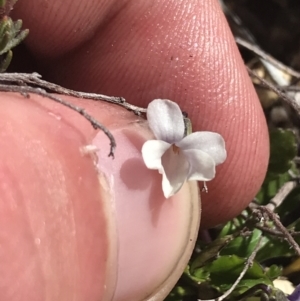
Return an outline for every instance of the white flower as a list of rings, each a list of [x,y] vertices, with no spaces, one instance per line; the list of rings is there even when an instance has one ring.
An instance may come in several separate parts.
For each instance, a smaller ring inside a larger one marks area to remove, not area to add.
[[[184,136],[185,127],[182,112],[177,104],[167,99],[154,99],[148,106],[147,113],[147,117],[150,129],[152,130],[157,140],[150,140],[145,142],[142,148],[142,155],[145,163],[148,168],[158,170],[162,175],[162,187],[165,198],[169,198],[180,190],[185,181],[191,180],[204,181],[212,180],[215,176],[215,169],[216,165],[223,163],[226,158],[225,142],[221,135],[213,132],[204,131],[202,132],[195,132],[189,135]]]

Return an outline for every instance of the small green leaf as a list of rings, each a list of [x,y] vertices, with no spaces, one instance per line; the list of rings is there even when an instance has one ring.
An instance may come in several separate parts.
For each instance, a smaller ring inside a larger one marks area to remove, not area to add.
[[[290,180],[290,176],[288,172],[278,175],[274,178],[267,177],[264,182],[261,189],[257,195],[257,199],[258,199],[260,204],[263,205],[269,203],[272,197],[274,197],[280,188],[289,180]]]
[[[190,268],[190,266],[187,266],[185,270],[184,275],[193,282],[197,284],[199,283],[206,282],[209,280],[209,275],[210,275],[208,271],[204,270],[203,268],[199,268],[194,270],[193,273],[191,273]]]
[[[6,0],[0,0],[0,8],[1,8],[5,7],[6,3]]]
[[[274,280],[278,278],[278,277],[282,275],[282,268],[278,267],[280,266],[274,265],[272,265],[267,269],[266,274],[269,279]]]
[[[18,33],[19,34],[14,37],[16,38],[11,38],[7,43],[5,47],[5,48],[0,51],[0,54],[2,54],[10,50],[15,47],[19,44],[25,39],[29,32],[29,30],[22,30],[22,31]]]
[[[2,39],[4,34],[6,34],[6,32],[11,30],[12,22],[11,24],[11,19],[7,17],[4,17],[0,22],[0,42]]]
[[[296,187],[289,193],[281,204],[276,210],[276,214],[277,212],[280,216],[282,224],[288,225],[297,218],[299,217],[299,214],[296,214],[299,212],[300,206],[299,202],[300,196],[300,187]]]
[[[233,240],[221,251],[221,255],[229,255],[234,254],[240,257],[249,257],[255,248],[261,235],[261,231],[256,229],[254,229],[252,235],[250,236],[245,237],[241,236],[237,237]]]
[[[194,269],[202,267],[203,265],[211,259],[216,257],[219,253],[222,248],[226,246],[229,242],[233,240],[234,237],[231,235],[223,237],[219,238],[218,238],[207,246],[204,250],[202,250],[200,254],[192,261],[191,266],[192,275],[194,270]]]
[[[211,275],[216,274],[227,272],[229,272],[233,277],[235,280],[237,275],[238,276],[243,268],[246,260],[235,255],[226,256],[228,255],[225,256],[221,256],[205,267],[205,269],[211,273]],[[254,262],[254,263],[248,270],[246,274],[247,275],[249,275],[254,278],[264,278],[265,274],[263,270],[258,264]]]
[[[267,285],[271,285],[271,283],[267,278],[263,278],[259,279],[242,279],[237,286],[234,292],[234,295],[239,295],[243,293],[251,288],[255,286],[264,284]],[[226,290],[230,288],[232,286],[228,286]]]
[[[3,72],[5,72],[9,65],[11,61],[13,56],[13,52],[11,50],[7,52],[5,58],[3,60],[0,65],[0,73]]]
[[[245,265],[245,259],[234,255],[230,256],[222,256],[203,268],[210,273],[210,277],[212,286],[224,292],[231,287],[242,271]],[[255,285],[260,284],[272,285],[272,282],[264,271],[262,267],[255,261],[252,266],[248,269],[245,275],[237,287],[235,291],[241,293],[245,291]]]
[[[268,259],[271,259],[281,257],[289,257],[294,255],[294,251],[293,250],[288,243],[284,240],[279,240],[278,237],[264,237],[265,242],[263,246],[258,252],[256,256],[256,260],[260,261],[258,262],[264,261]]]
[[[6,21],[1,22],[0,31],[1,36],[0,43],[0,55],[4,53],[5,52],[4,50],[9,42],[11,38],[12,24],[12,23],[10,20],[10,18],[9,18],[5,20],[8,20]]]
[[[237,230],[242,228],[245,224],[245,219],[240,216],[239,216],[226,223],[219,234],[218,237],[224,237],[224,236],[236,233]],[[247,210],[243,211],[243,214],[247,216]]]
[[[280,174],[287,172],[291,167],[291,162],[297,154],[297,146],[295,134],[290,130],[277,129],[270,131],[270,138],[271,150],[267,177],[273,177]]]
[[[23,22],[21,19],[18,20],[13,23],[14,28],[14,32],[17,33],[21,30]]]
[[[195,291],[188,287],[186,287],[178,285],[178,286],[175,287],[167,297],[165,300],[166,301],[180,301],[184,300],[184,297],[193,296],[195,296]]]
[[[209,280],[210,273],[204,269],[203,268],[199,268],[195,270],[194,271],[192,277],[193,280],[198,283],[204,282]]]

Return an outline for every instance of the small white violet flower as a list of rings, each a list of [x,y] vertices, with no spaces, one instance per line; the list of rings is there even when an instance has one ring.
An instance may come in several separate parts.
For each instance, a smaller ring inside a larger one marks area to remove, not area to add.
[[[165,198],[168,198],[177,193],[181,188],[185,181],[193,180],[202,181],[207,181],[212,180],[215,176],[215,169],[216,165],[223,163],[226,158],[225,142],[221,135],[213,132],[204,131],[202,132],[195,132],[186,136],[184,135],[185,127],[182,113],[179,107],[176,103],[166,99],[154,99],[148,106],[147,113],[147,117],[150,129],[152,130],[157,140],[150,140],[145,142],[142,148],[142,155],[146,166],[150,169],[158,170],[162,175],[162,187]]]

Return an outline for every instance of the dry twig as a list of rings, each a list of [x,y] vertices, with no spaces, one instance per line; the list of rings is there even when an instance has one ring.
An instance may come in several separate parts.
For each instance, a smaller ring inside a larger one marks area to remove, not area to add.
[[[77,112],[90,122],[95,129],[101,129],[110,140],[110,151],[108,156],[112,156],[114,159],[114,153],[116,146],[116,142],[110,131],[82,108],[71,103],[57,96],[47,92],[45,89],[57,93],[70,96],[98,101],[100,100],[119,105],[138,114],[145,113],[146,109],[135,106],[126,102],[124,98],[120,97],[108,96],[100,94],[80,92],[64,88],[58,85],[42,80],[40,75],[37,73],[0,73],[0,91],[21,93],[24,97],[29,97],[29,93],[31,93],[46,97]]]
[[[273,84],[257,75],[256,73],[246,66],[248,73],[252,76],[256,78],[261,81],[261,83],[274,92],[279,96],[289,105],[294,108],[299,115],[300,115],[300,104],[297,103],[294,98],[291,97],[281,90],[281,88],[279,88],[274,85]]]
[[[286,182],[279,190],[276,194],[265,207],[271,210],[272,211],[279,206],[283,202],[286,197],[297,185],[298,184],[294,181],[288,181],[290,182]]]
[[[257,46],[246,41],[245,40],[238,37],[236,38],[235,39],[237,44],[242,46],[246,48],[254,53],[264,60],[270,63],[279,69],[297,78],[300,78],[300,73],[289,67],[285,65],[267,53]]]
[[[255,248],[252,253],[246,261],[245,265],[242,271],[239,276],[233,284],[231,288],[228,290],[221,296],[215,299],[210,299],[206,300],[198,299],[198,301],[221,301],[228,297],[234,290],[237,286],[246,273],[249,268],[250,267],[251,267],[254,261],[256,255],[260,247],[261,242],[262,240],[262,236],[260,236],[259,240]]]
[[[282,235],[288,242],[293,248],[296,252],[299,257],[300,255],[300,248],[296,241],[294,239],[290,232],[283,226],[277,214],[275,213],[270,209],[265,206],[258,206],[254,204],[250,204],[249,207],[255,215],[260,216],[265,218],[266,217],[273,222],[277,229],[278,230],[282,233]]]
[[[93,100],[98,101],[100,100],[119,105],[138,114],[145,113],[147,109],[136,106],[130,104],[126,102],[126,100],[122,97],[107,96],[102,94],[81,92],[68,89],[58,85],[41,79],[41,75],[35,72],[33,73],[4,73],[0,74],[0,82],[6,82],[11,83],[13,82],[19,85],[23,86],[27,84],[36,86],[44,88],[52,92],[58,93],[63,95],[67,95],[79,98],[89,99]]]

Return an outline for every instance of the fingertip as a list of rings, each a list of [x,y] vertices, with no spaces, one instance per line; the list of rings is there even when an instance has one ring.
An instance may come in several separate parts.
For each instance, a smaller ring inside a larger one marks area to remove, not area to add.
[[[23,23],[23,28],[29,29],[30,33],[25,42],[29,49],[38,57],[51,59],[65,54],[73,50],[78,47],[83,43],[93,38],[96,29],[106,16],[112,14],[120,8],[120,4],[115,1],[114,6],[111,0],[101,0],[103,1],[91,0],[87,1],[73,0],[42,2],[38,0],[27,0],[26,2],[20,1],[16,3],[12,13],[13,17],[22,19]]]
[[[111,130],[118,144],[114,160],[107,157],[109,146],[107,137],[101,132],[95,131],[83,117],[69,109],[44,98],[32,94],[28,100],[21,95],[3,93],[0,105],[1,151],[2,164],[0,169],[2,195],[0,206],[8,208],[9,214],[4,210],[0,212],[4,215],[0,220],[9,223],[0,230],[7,235],[19,234],[13,238],[13,243],[26,250],[22,255],[14,274],[6,272],[11,266],[2,264],[5,275],[10,274],[10,279],[0,278],[5,283],[2,295],[8,295],[10,286],[14,287],[13,282],[19,271],[26,271],[28,277],[20,279],[20,288],[15,295],[17,300],[25,291],[34,300],[46,298],[51,299],[106,300],[111,298],[113,294],[116,300],[143,300],[150,295],[166,295],[177,281],[188,261],[196,240],[200,214],[197,186],[186,184],[177,195],[166,200],[163,195],[161,185],[161,175],[157,172],[147,169],[142,159],[141,150],[143,143],[149,138],[154,138],[144,120],[118,107],[99,103],[95,107],[91,101],[84,106],[88,113],[93,108],[93,114]],[[19,259],[18,252],[7,252],[9,245],[5,244],[0,260],[10,262]],[[85,101],[62,96],[63,99],[78,105]],[[14,225],[6,217],[17,214]],[[8,186],[8,178],[13,178],[13,185]],[[136,285],[132,288],[131,281],[138,278]],[[32,269],[27,270],[28,260]],[[4,170],[5,161],[9,163]],[[23,230],[18,232],[20,226]]]
[[[1,222],[1,237],[6,237],[2,245],[1,259],[2,274],[7,277],[0,277],[2,289],[1,295],[4,299],[19,300],[26,296],[32,300],[53,299],[73,299],[75,295],[78,300],[98,300],[103,294],[103,288],[107,279],[105,277],[105,265],[111,255],[108,251],[109,241],[106,233],[107,225],[104,211],[99,202],[100,195],[96,193],[98,185],[90,159],[81,155],[80,148],[88,139],[71,121],[66,119],[63,112],[54,107],[44,98],[31,95],[29,99],[18,94],[1,93],[0,117],[1,187]],[[12,274],[12,269],[11,262],[15,263]],[[27,277],[20,277],[25,273]]]
[[[78,89],[123,96],[129,101],[144,106],[154,98],[166,98],[177,102],[183,110],[187,111],[193,123],[194,130],[205,130],[218,132],[224,137],[228,153],[227,161],[217,169],[217,177],[209,184],[209,193],[203,195],[203,227],[208,227],[227,220],[240,212],[253,198],[261,185],[266,172],[269,154],[269,142],[266,124],[261,107],[222,11],[217,0],[191,2],[171,0],[149,2],[125,1],[126,5],[114,22],[89,23],[94,37],[68,56],[56,61],[55,69],[51,61],[46,68],[49,76],[64,85]],[[65,41],[54,40],[54,47],[61,47]],[[28,7],[19,10],[27,9],[26,15],[29,19]],[[59,10],[53,5],[53,12]],[[57,5],[60,1],[53,1]],[[51,45],[49,53],[53,50]],[[94,6],[89,4],[89,9]],[[71,25],[66,31],[70,31]]]
[[[213,26],[208,27],[206,33],[214,42],[215,47],[206,52],[203,69],[205,73],[202,77],[202,88],[198,95],[202,96],[183,103],[184,109],[189,112],[195,130],[208,130],[220,133],[225,140],[227,152],[227,158],[224,164],[217,167],[217,177],[208,184],[209,193],[202,196],[203,202],[203,210],[202,227],[207,228],[226,221],[240,213],[253,199],[261,186],[267,170],[269,155],[269,140],[266,122],[261,105],[245,67],[229,28],[219,6],[213,7],[208,7],[202,12],[216,20]]]

